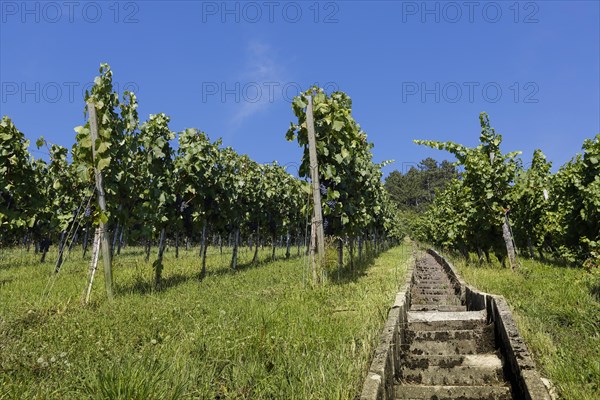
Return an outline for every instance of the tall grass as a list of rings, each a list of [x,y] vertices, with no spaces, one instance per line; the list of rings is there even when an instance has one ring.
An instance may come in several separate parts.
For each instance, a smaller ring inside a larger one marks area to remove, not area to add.
[[[0,262],[0,399],[83,399],[87,398],[142,399],[234,398],[241,399],[353,399],[359,391],[389,306],[404,275],[411,252],[407,245],[392,249],[365,263],[333,272],[327,286],[310,289],[308,265],[305,257],[298,257],[268,262],[270,249],[263,250],[261,266],[249,265],[253,253],[246,250],[241,253],[241,269],[234,273],[229,268],[230,248],[221,256],[218,249],[210,249],[207,278],[199,281],[200,261],[196,251],[180,251],[180,259],[175,259],[173,250],[166,253],[163,290],[157,292],[152,289],[152,260],[145,264],[142,248],[129,248],[113,261],[117,296],[111,303],[105,297],[101,272],[97,275],[91,304],[85,308],[79,304],[86,278],[87,260],[82,260],[80,253],[71,255],[58,276],[53,276],[52,257],[42,266],[31,254],[19,249],[1,252]]]
[[[562,398],[577,400],[593,400],[600,399],[600,299],[597,295],[598,275],[587,272],[580,268],[571,268],[529,259],[521,260],[522,267],[515,272],[496,266],[477,266],[473,264],[468,265],[461,259],[454,258],[454,262],[466,282],[486,292],[502,295],[506,297],[515,317],[518,327],[543,375],[547,377],[553,382]]]

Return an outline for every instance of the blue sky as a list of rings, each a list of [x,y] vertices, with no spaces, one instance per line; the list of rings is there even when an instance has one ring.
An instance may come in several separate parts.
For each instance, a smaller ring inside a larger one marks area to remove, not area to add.
[[[293,118],[290,101],[294,94],[314,83],[345,91],[353,98],[353,114],[374,144],[375,161],[396,160],[385,172],[409,167],[429,155],[442,160],[450,155],[412,144],[413,139],[451,140],[475,146],[479,135],[479,112],[488,111],[494,128],[504,136],[504,151],[523,150],[526,162],[535,148],[541,148],[557,168],[579,151],[583,140],[600,133],[600,10],[598,1],[457,2],[369,1],[224,2],[174,1],[72,2],[0,1],[0,114],[9,116],[32,142],[41,135],[51,142],[70,147],[75,139],[74,127],[83,123],[83,90],[97,74],[100,62],[110,63],[118,89],[134,89],[138,97],[142,121],[152,113],[164,112],[170,116],[173,131],[194,126],[260,162],[298,163],[301,153],[296,143],[286,142],[284,134]]]

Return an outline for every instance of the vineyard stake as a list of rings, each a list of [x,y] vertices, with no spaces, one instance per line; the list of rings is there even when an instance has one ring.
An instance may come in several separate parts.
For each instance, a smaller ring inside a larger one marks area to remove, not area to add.
[[[101,213],[106,215],[106,206],[105,193],[103,187],[103,183],[101,171],[97,167],[95,162],[96,158],[96,148],[95,144],[98,137],[98,125],[95,104],[92,102],[88,102],[88,107],[91,139],[92,145],[92,156],[94,167],[96,185],[96,189],[98,194],[98,202]],[[100,219],[99,226],[102,237],[101,240],[101,247],[104,270],[106,291],[109,299],[113,299],[112,276],[110,242],[109,233],[102,219]]]
[[[314,125],[312,96],[308,96],[308,103],[306,111],[306,120],[309,146],[310,168],[311,175],[314,210],[311,228],[311,243],[311,253],[314,253],[317,249],[318,261],[312,255],[311,259],[314,283],[317,283],[320,269],[325,252],[323,223],[321,199],[319,176],[316,146],[316,138]],[[315,247],[315,237],[316,239],[316,250]]]
[[[82,302],[85,306],[88,304],[90,299],[95,273],[97,269],[98,257],[99,253],[100,241],[100,228],[96,228],[92,248],[92,257],[90,263],[89,271],[88,276],[88,281],[83,293]]]

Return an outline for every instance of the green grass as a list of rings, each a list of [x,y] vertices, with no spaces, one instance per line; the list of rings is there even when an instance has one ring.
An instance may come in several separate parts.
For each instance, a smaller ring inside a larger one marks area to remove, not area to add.
[[[83,399],[87,398],[142,399],[234,398],[239,399],[353,399],[359,391],[388,309],[404,276],[411,253],[409,246],[403,245],[383,253],[363,267],[332,273],[330,282],[322,288],[310,289],[306,256],[264,263],[255,267],[247,265],[252,255],[247,249],[241,253],[241,269],[233,274],[228,268],[230,254],[220,255],[217,249],[209,249],[208,275],[201,283],[197,278],[200,267],[196,249],[192,252],[182,251],[179,259],[175,259],[173,250],[166,253],[163,291],[152,291],[152,259],[146,265],[140,248],[129,248],[113,262],[117,296],[112,303],[105,299],[102,270],[97,273],[91,304],[85,308],[80,305],[80,296],[86,281],[87,260],[82,260],[79,250],[71,255],[58,276],[53,277],[52,257],[42,266],[25,250],[1,250],[0,259],[0,399]],[[266,248],[261,257],[268,257]]]
[[[522,267],[515,272],[497,267],[466,265],[463,260],[454,258],[454,262],[464,280],[480,290],[490,293],[503,295],[508,301],[519,329],[524,338],[541,373],[553,382],[562,398],[575,400],[600,399],[600,301],[598,294],[600,275],[580,269],[564,267],[527,259],[521,260]]]

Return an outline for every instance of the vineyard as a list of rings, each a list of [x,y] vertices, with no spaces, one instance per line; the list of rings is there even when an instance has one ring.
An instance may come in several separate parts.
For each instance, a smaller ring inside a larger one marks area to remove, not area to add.
[[[0,291],[4,306],[0,318],[0,398],[226,398],[347,398],[358,392],[382,322],[381,317],[403,276],[410,252],[405,244],[388,251],[403,238],[393,206],[383,185],[381,166],[372,162],[372,145],[352,116],[351,100],[342,92],[328,94],[314,86],[293,100],[293,122],[284,137],[305,148],[297,177],[277,162],[260,164],[193,127],[176,133],[169,128],[170,118],[161,112],[141,123],[135,93],[114,91],[112,69],[103,63],[85,102],[86,125],[75,127],[75,142],[70,150],[40,138],[34,144],[46,157],[33,158],[27,138],[6,115],[0,124]],[[310,101],[311,133],[317,137],[315,161],[308,154],[307,105]],[[326,246],[316,254],[316,227],[326,233]],[[323,199],[317,212],[313,198]]]
[[[582,265],[589,270],[597,270],[600,266],[600,134],[583,142],[582,153],[560,168],[556,174],[551,174],[551,163],[547,161],[541,150],[535,150],[531,164],[525,168],[518,152],[501,153],[502,136],[491,127],[487,114],[482,113],[480,117],[481,126],[480,145],[472,148],[451,142],[439,142],[416,140],[417,144],[448,151],[457,158],[457,166],[461,169],[460,176],[448,180],[446,187],[438,191],[430,207],[413,226],[412,236],[437,246],[459,252],[468,260],[472,252],[477,254],[479,263],[491,263],[490,253],[495,254],[501,263],[516,269],[518,250],[532,258],[538,255],[543,260],[547,255],[565,263]]]
[[[388,310],[414,256],[416,245],[431,245],[456,261],[466,278],[482,288],[497,291],[516,303],[517,320],[542,367],[565,397],[592,398],[598,391],[600,267],[600,134],[583,142],[582,151],[555,172],[541,150],[535,150],[531,164],[525,165],[518,152],[503,153],[501,136],[492,127],[487,113],[480,114],[480,144],[474,148],[451,142],[415,140],[415,144],[449,152],[457,162],[428,160],[404,174],[394,170],[385,180],[381,169],[392,162],[375,163],[369,138],[352,115],[352,99],[342,91],[329,93],[315,85],[293,99],[290,125],[280,136],[303,150],[297,171],[289,171],[289,164],[257,162],[194,127],[173,133],[169,116],[160,112],[140,121],[136,94],[116,91],[110,66],[103,63],[83,105],[85,125],[76,127],[71,149],[38,138],[34,144],[44,157],[34,157],[27,136],[5,115],[0,122],[0,289],[4,308],[0,313],[0,398],[122,398],[126,399],[251,398],[355,399],[364,379]],[[577,356],[586,357],[583,367],[577,365]],[[576,342],[586,342],[586,349],[579,349]],[[554,294],[565,291],[566,300]]]
[[[276,247],[286,246],[286,259],[291,255],[293,246],[306,248],[309,237],[307,229],[312,211],[310,186],[300,178],[310,177],[308,154],[305,150],[297,178],[277,163],[260,164],[211,139],[200,130],[191,128],[176,134],[169,129],[170,118],[162,113],[151,116],[140,124],[135,93],[125,92],[120,96],[113,89],[111,68],[104,63],[91,91],[86,94],[85,112],[90,118],[85,126],[76,127],[76,142],[70,150],[38,138],[36,147],[47,149],[49,160],[34,159],[28,151],[29,143],[7,116],[2,118],[1,126],[0,240],[1,246],[33,246],[43,263],[52,243],[59,248],[54,272],[59,273],[65,257],[71,253],[75,244],[81,243],[84,256],[91,246],[92,259],[97,259],[101,247],[107,292],[111,298],[113,276],[110,260],[119,254],[124,243],[145,246],[146,262],[151,259],[151,247],[157,246],[157,255],[153,262],[155,288],[160,288],[163,271],[163,256],[167,243],[173,243],[177,255],[180,246],[200,243],[199,273],[201,278],[206,275],[206,252],[209,244],[233,247],[230,265],[234,271],[238,264],[238,249],[243,243],[256,250],[253,262],[257,262],[258,248],[268,242],[274,260]],[[401,238],[393,209],[382,183],[381,166],[372,162],[371,145],[351,114],[351,100],[343,93],[326,94],[315,86],[294,100],[293,108],[299,122],[291,126],[286,135],[291,142],[296,136],[300,146],[307,146],[305,114],[307,96],[314,96],[315,129],[319,138],[317,149],[321,178],[320,192],[323,197],[323,216],[319,222],[336,245],[341,269],[344,246],[349,248],[351,261],[363,258],[363,247],[376,251]],[[324,279],[326,271],[320,270],[317,277],[319,281]],[[96,267],[92,265],[90,269],[90,286]]]

